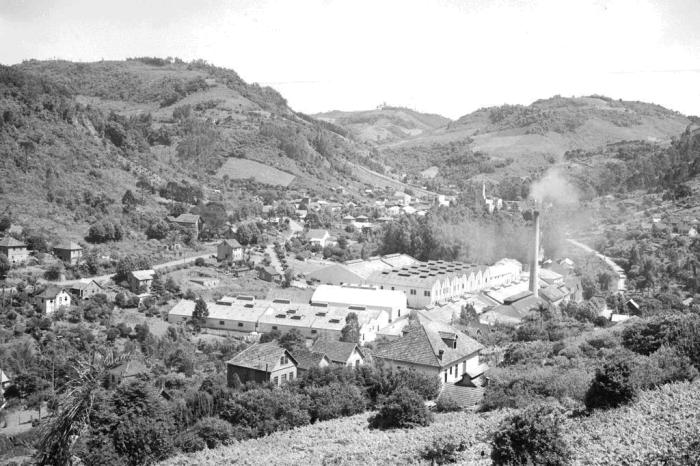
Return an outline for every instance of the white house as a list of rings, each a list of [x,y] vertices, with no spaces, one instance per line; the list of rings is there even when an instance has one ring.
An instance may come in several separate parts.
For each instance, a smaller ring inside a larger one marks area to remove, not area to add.
[[[37,296],[37,303],[45,314],[49,315],[53,313],[61,307],[69,307],[71,304],[71,296],[66,289],[58,287],[50,286]]]
[[[330,236],[329,232],[327,230],[319,229],[312,229],[307,232],[306,236],[309,242],[313,244],[317,244],[322,248],[326,246]]]

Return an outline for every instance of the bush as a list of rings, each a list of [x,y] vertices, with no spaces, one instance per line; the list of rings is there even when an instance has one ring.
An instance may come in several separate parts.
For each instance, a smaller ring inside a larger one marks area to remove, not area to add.
[[[587,409],[590,410],[597,408],[605,409],[612,408],[625,404],[633,400],[636,395],[636,389],[632,376],[632,372],[629,363],[625,361],[619,361],[603,365],[603,369],[598,369],[584,400]]]
[[[88,233],[85,239],[90,242],[97,243],[102,243],[108,241],[118,241],[122,239],[123,235],[123,227],[117,222],[113,222],[109,220],[102,220],[90,226]]]
[[[464,451],[467,449],[467,445],[465,441],[458,442],[449,440],[437,439],[431,445],[426,447],[420,454],[421,458],[433,464],[441,465],[444,464],[457,463],[459,459],[459,453]]]
[[[193,431],[185,431],[178,435],[175,439],[175,447],[184,453],[192,453],[206,449],[206,442]]]
[[[380,407],[379,412],[369,419],[369,424],[370,428],[384,429],[399,428],[410,428],[429,425],[432,421],[433,417],[426,407],[423,398],[418,393],[402,387],[397,390],[383,401]]]
[[[154,239],[161,240],[167,237],[168,233],[170,229],[169,225],[163,220],[156,220],[149,225],[145,232],[147,237],[150,239]]]
[[[430,400],[434,399],[439,395],[441,388],[441,384],[439,378],[432,375],[427,375],[414,369],[406,370],[401,369],[392,374],[395,388],[404,388],[420,395],[425,400]]]
[[[205,443],[208,448],[215,448],[218,446],[228,444],[233,437],[233,428],[228,422],[222,419],[214,417],[206,417],[199,420],[195,425],[193,429],[196,433]]]
[[[199,257],[194,261],[194,265],[197,266],[205,266],[206,264],[206,262],[204,258]]]
[[[557,410],[550,406],[543,405],[530,408],[505,420],[494,434],[491,444],[492,448],[491,457],[494,465],[566,465],[570,463],[572,456],[571,450],[562,437],[561,426],[562,419]]]
[[[448,395],[445,395],[438,398],[436,402],[435,407],[438,412],[450,412],[461,411],[462,409],[458,402]]]
[[[357,386],[338,383],[333,383],[322,387],[310,387],[303,392],[310,398],[309,413],[311,417],[311,422],[322,421],[338,418],[342,416],[348,416],[364,412],[366,405],[366,401],[361,391]]]

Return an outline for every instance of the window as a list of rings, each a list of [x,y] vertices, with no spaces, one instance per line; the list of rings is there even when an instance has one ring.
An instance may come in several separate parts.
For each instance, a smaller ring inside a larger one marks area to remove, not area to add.
[[[429,290],[425,290],[424,292],[424,296],[426,297],[430,297],[431,293]]]
[[[288,362],[288,358],[286,356],[282,356],[280,359],[280,364],[283,365],[287,364]]]
[[[311,332],[311,334],[316,334],[317,332],[317,330],[316,329],[312,329]]]
[[[278,330],[278,327],[276,326],[272,326],[272,330]]]
[[[282,374],[281,378],[281,382],[284,383],[287,381],[287,374]]]
[[[226,323],[222,320],[220,320],[219,323],[219,325],[224,326],[225,324]]]
[[[411,295],[416,295],[416,291],[415,289],[411,289],[410,292]]]
[[[239,327],[243,327],[245,325],[241,322],[240,322],[236,325]]]
[[[294,379],[295,376],[294,372],[290,372],[289,375],[289,379],[290,381]]]
[[[449,374],[452,375],[453,369],[451,366],[449,369]]]
[[[279,385],[278,378],[279,377],[275,376],[272,381],[273,385]]]

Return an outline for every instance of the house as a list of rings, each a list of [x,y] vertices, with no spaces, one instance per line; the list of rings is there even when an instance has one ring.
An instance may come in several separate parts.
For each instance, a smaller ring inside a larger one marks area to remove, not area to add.
[[[227,380],[229,387],[237,386],[236,378],[241,383],[253,382],[260,383],[270,383],[275,386],[281,386],[297,377],[297,361],[290,353],[276,342],[271,342],[260,344],[255,344],[244,350],[227,362]]]
[[[53,286],[49,286],[40,294],[36,296],[37,302],[41,309],[46,315],[50,315],[60,308],[63,307],[69,307],[71,304],[71,295],[64,288]]]
[[[80,299],[86,300],[95,295],[96,294],[103,293],[103,288],[94,280],[86,280],[84,281],[76,282],[71,286],[69,291]]]
[[[367,216],[363,215],[360,215],[356,217],[355,220],[357,223],[368,223],[369,219]]]
[[[306,233],[306,237],[309,243],[314,244],[318,244],[321,248],[325,247],[330,236],[328,230],[318,229],[311,229]]]
[[[191,214],[187,213],[183,213],[177,217],[168,217],[168,220],[172,223],[179,225],[186,229],[191,230],[195,235],[195,237],[199,237],[200,232],[203,224],[203,221],[199,215]]]
[[[307,371],[313,368],[320,368],[322,369],[331,365],[330,359],[323,353],[307,351],[300,351],[293,354],[297,361],[297,372],[299,377],[303,376]]]
[[[365,363],[365,356],[358,343],[336,341],[332,340],[318,339],[311,348],[311,352],[321,353],[325,354],[332,363],[339,366],[357,367]]]
[[[108,388],[113,388],[125,381],[135,380],[140,376],[150,374],[150,369],[141,361],[137,359],[130,359],[107,371],[107,384]]]
[[[398,205],[405,206],[409,205],[411,200],[411,196],[405,192],[397,191],[393,194],[392,199],[392,201]]]
[[[450,383],[471,386],[479,386],[483,384],[482,375],[488,367],[480,362],[480,353],[484,347],[478,342],[453,327],[423,319],[409,325],[404,330],[402,336],[374,350],[372,355],[375,360],[393,369],[413,369],[428,375],[435,375],[443,384]]]
[[[217,245],[217,261],[229,261],[238,262],[243,260],[243,247],[234,239],[226,239]]]
[[[530,315],[533,311],[537,310],[542,306],[547,307],[547,303],[545,299],[532,295],[531,292],[527,291],[506,299],[503,304],[496,306],[492,309],[484,312],[479,316],[480,323],[488,325],[493,325],[497,323],[505,325],[519,325],[526,316]]]
[[[347,225],[353,225],[356,219],[351,215],[347,215],[342,218],[342,224]]]
[[[71,241],[65,241],[53,247],[53,252],[55,256],[64,262],[68,264],[75,265],[79,263],[82,257],[83,253],[83,248],[75,242]]]
[[[12,265],[24,263],[28,258],[29,254],[27,249],[27,245],[10,236],[7,236],[0,241],[0,254],[4,254]]]
[[[129,285],[131,290],[136,294],[140,294],[144,292],[149,292],[151,284],[155,275],[155,271],[151,269],[146,270],[142,270],[132,271],[128,278]]]
[[[274,267],[270,266],[263,266],[258,269],[258,278],[259,278],[265,281],[272,282],[282,282],[282,274],[275,269]]]

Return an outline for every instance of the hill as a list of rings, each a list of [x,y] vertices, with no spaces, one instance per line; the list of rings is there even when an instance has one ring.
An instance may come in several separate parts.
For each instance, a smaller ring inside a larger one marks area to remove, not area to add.
[[[408,430],[370,431],[367,426],[367,414],[314,424],[291,431],[275,433],[264,438],[240,442],[230,446],[172,458],[162,464],[177,465],[210,465],[228,463],[253,464],[410,464],[422,463],[419,452],[436,440],[447,439],[466,442],[467,450],[461,453],[460,464],[491,464],[489,438],[498,425],[510,412],[505,410],[486,413],[460,413],[438,414],[433,425]],[[588,417],[571,417],[566,420],[563,430],[566,440],[575,448],[574,464],[596,465],[619,464],[652,464],[651,458],[660,452],[681,448],[683,444],[694,439],[698,432],[695,417],[685,413],[696,413],[700,407],[700,385],[697,381],[692,383],[675,383],[641,393],[638,400],[627,406],[606,411],[598,411]]]
[[[442,127],[414,138],[381,143],[378,148],[383,162],[399,173],[406,173],[410,182],[423,182],[423,178],[433,178],[434,169],[421,174],[432,167],[438,167],[438,177],[430,183],[433,188],[476,176],[496,180],[511,176],[529,176],[560,161],[568,150],[593,150],[606,145],[622,141],[637,140],[660,145],[667,145],[671,139],[683,132],[692,121],[683,115],[654,104],[616,100],[601,96],[566,98],[557,96],[543,100],[539,100],[528,106],[508,105],[480,109]],[[455,171],[454,166],[464,165]]]
[[[430,134],[436,129],[444,127],[450,123],[449,119],[439,115],[422,113],[407,108],[384,106],[374,110],[346,112],[336,110],[314,115],[317,119],[329,122],[347,129],[361,141],[377,143],[383,143],[400,141]]]
[[[164,215],[163,199],[155,195],[170,184],[195,186],[203,195],[188,202],[214,200],[223,202],[229,212],[240,205],[257,202],[256,194],[270,186],[287,185],[293,190],[322,194],[339,185],[360,196],[365,182],[355,166],[370,163],[369,151],[348,137],[346,131],[329,123],[319,121],[290,109],[282,96],[273,89],[244,82],[235,72],[198,61],[186,63],[178,59],[144,58],[88,63],[31,60],[12,67],[0,66],[0,150],[4,154],[0,164],[0,208],[11,211],[16,223],[52,232],[52,236],[82,238],[89,224],[102,217],[114,217],[138,230],[149,217]],[[138,214],[123,217],[120,201],[126,190],[142,193]],[[249,179],[255,181],[245,189],[234,189]]]

